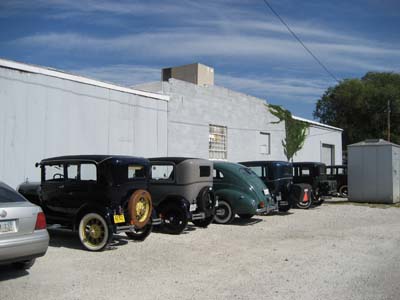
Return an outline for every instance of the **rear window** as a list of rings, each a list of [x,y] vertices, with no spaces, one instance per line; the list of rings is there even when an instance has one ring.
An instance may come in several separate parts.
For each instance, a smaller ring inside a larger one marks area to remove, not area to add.
[[[26,200],[21,195],[14,191],[0,186],[0,203],[20,202],[25,202]]]
[[[241,173],[249,176],[258,177],[256,173],[249,168],[240,168],[239,170]]]
[[[120,184],[126,183],[127,182],[136,180],[143,179],[146,177],[146,170],[145,166],[141,165],[132,164],[132,165],[127,164],[125,165],[116,165],[112,167],[112,172],[115,183]]]
[[[152,165],[151,179],[159,181],[173,181],[174,179],[174,166],[170,164],[162,165],[164,164],[156,164]]]
[[[273,168],[273,176],[269,176],[271,180],[272,179],[283,178],[288,177],[292,177],[293,175],[293,169],[291,165],[281,164],[276,164]]]
[[[253,166],[249,167],[258,177],[263,177],[263,167],[261,166]]]
[[[145,178],[145,167],[141,165],[129,165],[128,168],[128,178],[129,180],[139,178]]]
[[[211,169],[210,166],[200,166],[200,177],[209,177],[211,173]]]

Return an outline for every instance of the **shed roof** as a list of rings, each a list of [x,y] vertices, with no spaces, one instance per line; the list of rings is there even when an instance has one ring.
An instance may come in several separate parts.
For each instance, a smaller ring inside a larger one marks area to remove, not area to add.
[[[381,139],[366,139],[366,140],[356,143],[347,146],[350,147],[357,147],[374,146],[387,146],[400,147],[400,145],[392,143],[388,141]]]

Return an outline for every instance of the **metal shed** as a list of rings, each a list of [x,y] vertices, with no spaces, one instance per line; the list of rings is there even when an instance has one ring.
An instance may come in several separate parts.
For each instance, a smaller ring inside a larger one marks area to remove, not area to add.
[[[349,200],[357,202],[382,203],[395,203],[400,202],[400,146],[381,139],[377,140],[367,140],[354,144],[348,146],[348,182]]]

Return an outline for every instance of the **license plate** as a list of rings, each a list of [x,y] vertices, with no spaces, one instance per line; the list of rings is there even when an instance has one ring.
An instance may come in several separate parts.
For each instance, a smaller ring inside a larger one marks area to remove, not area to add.
[[[0,234],[5,233],[16,232],[16,224],[15,220],[10,220],[8,221],[0,221]]]
[[[125,219],[123,214],[118,214],[120,215],[114,215],[114,223],[125,223]]]
[[[191,204],[190,207],[190,212],[195,211],[197,208],[197,204]]]
[[[265,189],[263,190],[264,194],[265,195],[269,195],[270,193],[269,194],[269,189]]]
[[[288,202],[286,201],[280,201],[279,204],[282,205],[288,205]]]

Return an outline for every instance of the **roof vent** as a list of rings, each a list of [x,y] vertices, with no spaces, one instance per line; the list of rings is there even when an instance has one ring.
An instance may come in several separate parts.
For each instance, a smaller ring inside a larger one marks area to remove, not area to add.
[[[193,83],[199,85],[214,85],[214,69],[205,65],[197,63],[186,65],[181,66],[166,68],[162,69],[162,81],[167,81],[171,78]]]

